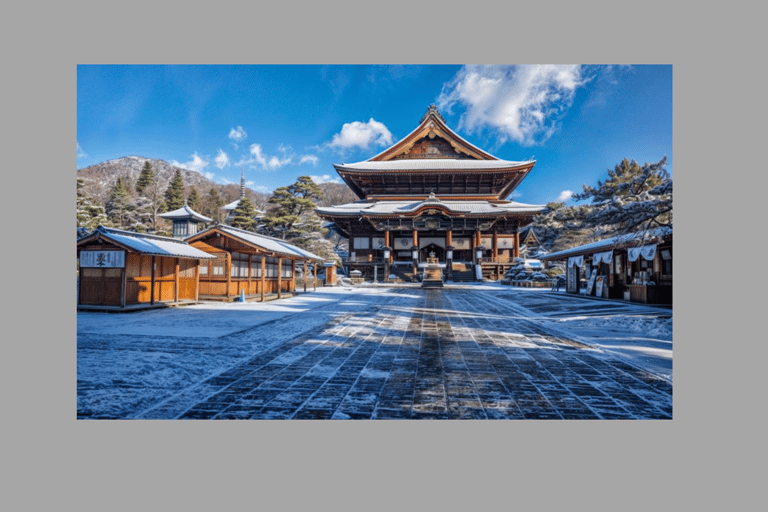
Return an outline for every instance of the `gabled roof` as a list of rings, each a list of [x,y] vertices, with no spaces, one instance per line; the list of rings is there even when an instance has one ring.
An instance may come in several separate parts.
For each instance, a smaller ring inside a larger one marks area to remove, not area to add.
[[[546,261],[564,259],[571,256],[585,255],[613,248],[621,248],[646,243],[657,243],[672,236],[672,228],[664,227],[652,230],[646,233],[632,233],[620,235],[595,242],[555,252],[539,258]]]
[[[210,222],[213,220],[198,213],[193,210],[185,203],[182,207],[176,210],[160,214],[158,215],[163,218],[172,220],[177,219],[177,220],[188,219],[195,220],[201,222]]]
[[[237,208],[241,199],[240,198],[228,204],[223,206],[222,209],[226,210],[231,212],[232,211]],[[260,215],[266,213],[254,207],[255,212]]]
[[[323,261],[326,259],[321,257],[282,240],[232,227],[225,224],[217,224],[207,229],[185,238],[185,242],[192,242],[205,239],[213,233],[218,232],[229,236],[255,248],[289,257],[319,261]]]
[[[418,126],[404,138],[379,154],[373,157],[368,161],[387,161],[398,155],[407,152],[417,141],[427,137],[431,138],[438,137],[444,139],[459,153],[480,160],[497,160],[495,157],[468,142],[457,134],[446,125],[444,120],[437,110],[434,104],[432,104]]]
[[[77,245],[80,246],[101,238],[127,250],[145,255],[203,259],[209,259],[213,257],[181,240],[153,235],[138,233],[100,226],[96,230],[78,239]]]

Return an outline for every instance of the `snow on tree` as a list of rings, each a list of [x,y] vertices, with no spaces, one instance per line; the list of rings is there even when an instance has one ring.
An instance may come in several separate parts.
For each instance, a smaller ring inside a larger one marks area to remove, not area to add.
[[[143,189],[147,186],[153,183],[155,175],[152,167],[150,162],[146,161],[143,167],[139,178],[136,184],[135,189],[138,194],[142,194]]]
[[[309,176],[300,176],[294,184],[276,189],[267,203],[275,206],[269,209],[263,220],[265,229],[284,239],[288,237],[293,238],[300,234],[309,230],[315,229],[311,224],[307,224],[309,215],[317,207],[314,201],[322,196],[322,190]],[[316,227],[319,229],[319,220]]]
[[[230,223],[234,227],[250,231],[254,230],[258,223],[255,218],[257,213],[253,203],[246,197],[242,197],[233,212],[233,218]]]
[[[106,205],[106,213],[110,221],[119,227],[123,227],[131,222],[126,217],[134,208],[131,204],[131,197],[129,188],[122,177],[118,177]]]
[[[621,163],[616,165],[613,171],[608,170],[609,177],[605,182],[599,181],[595,188],[584,185],[583,192],[572,196],[576,200],[584,200],[591,199],[590,209],[583,219],[583,224],[588,227],[603,229],[605,236],[649,230],[660,227],[672,227],[672,179],[666,169],[666,156],[658,162],[641,166],[634,160],[630,161],[625,158]]]
[[[77,180],[77,228],[86,228],[86,230],[92,230],[101,225],[109,226],[109,221],[103,206],[95,202],[89,197],[82,192],[83,184],[83,180],[79,178]]]

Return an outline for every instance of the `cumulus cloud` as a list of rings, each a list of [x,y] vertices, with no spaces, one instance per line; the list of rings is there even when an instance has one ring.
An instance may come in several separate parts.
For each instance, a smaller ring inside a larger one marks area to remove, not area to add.
[[[316,184],[329,183],[341,183],[341,178],[337,176],[335,178],[328,174],[324,174],[326,175],[318,176],[314,175],[310,175],[310,177]]]
[[[191,157],[190,161],[183,163],[174,160],[170,163],[174,166],[193,171],[200,172],[210,164],[206,159],[199,155],[196,151]]]
[[[83,150],[78,141],[77,143],[77,158],[82,158],[87,157],[87,155]]]
[[[572,105],[576,89],[585,83],[581,66],[577,65],[520,65],[516,66],[464,66],[442,89],[437,101],[439,108],[448,112],[457,104],[465,109],[459,121],[459,127],[471,133],[489,129],[497,133],[500,143],[511,140],[527,146],[543,142],[557,130],[557,123]]]
[[[317,165],[319,160],[317,156],[313,155],[301,155],[299,164],[310,163],[314,166],[316,166]]]
[[[220,148],[219,151],[214,161],[216,166],[220,169],[222,169],[230,165],[230,160],[227,154]]]
[[[232,128],[229,133],[228,138],[229,138],[236,142],[239,142],[243,140],[247,137],[247,133],[245,131],[241,126],[237,126],[237,128]]]
[[[570,200],[574,193],[574,192],[569,190],[565,190],[560,193],[560,194],[556,200],[556,202],[565,202],[569,200]]]
[[[350,123],[345,123],[342,128],[341,132],[334,135],[331,142],[327,143],[327,146],[333,149],[342,151],[355,148],[362,149],[368,149],[371,144],[378,146],[386,146],[392,144],[392,135],[385,125],[371,118],[367,123],[357,121]]]

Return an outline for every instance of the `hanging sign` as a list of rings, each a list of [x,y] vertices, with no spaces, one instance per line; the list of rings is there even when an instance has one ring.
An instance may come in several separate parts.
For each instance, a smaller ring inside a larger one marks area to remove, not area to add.
[[[123,268],[125,265],[125,251],[81,251],[80,256],[80,267],[87,268],[97,267],[98,268]]]

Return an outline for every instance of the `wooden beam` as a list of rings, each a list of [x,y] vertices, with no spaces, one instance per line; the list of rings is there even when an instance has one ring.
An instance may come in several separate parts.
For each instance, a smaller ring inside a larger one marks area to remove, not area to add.
[[[278,257],[278,299],[281,299],[282,276],[282,258]]]
[[[266,269],[265,265],[266,259],[265,255],[262,254],[261,259],[261,302],[264,302],[265,298],[265,269]]]

